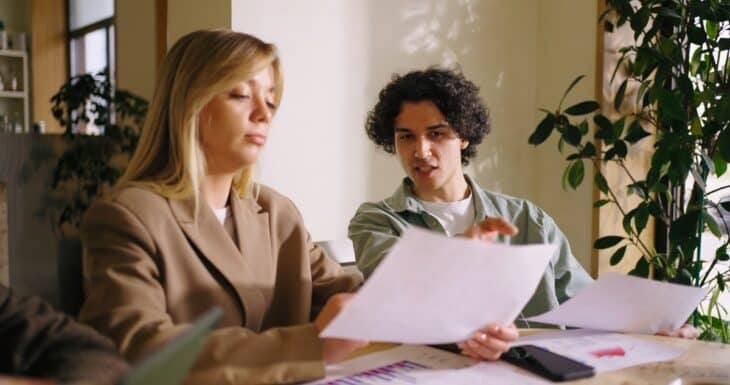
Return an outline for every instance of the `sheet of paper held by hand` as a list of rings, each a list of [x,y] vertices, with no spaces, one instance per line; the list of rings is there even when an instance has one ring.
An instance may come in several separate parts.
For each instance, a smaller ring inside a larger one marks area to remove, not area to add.
[[[656,281],[615,273],[605,273],[596,282],[556,308],[541,315],[529,318],[532,321],[590,329],[622,332],[652,334],[664,330],[673,330],[683,325],[707,293],[707,288],[688,286]]]
[[[424,230],[412,228],[406,231],[388,255],[352,300],[320,334],[325,337],[417,344],[434,344],[458,342],[468,339],[474,332],[490,323],[512,323],[534,292],[555,250],[554,245],[534,245],[514,246],[487,243],[459,237],[451,238]]]

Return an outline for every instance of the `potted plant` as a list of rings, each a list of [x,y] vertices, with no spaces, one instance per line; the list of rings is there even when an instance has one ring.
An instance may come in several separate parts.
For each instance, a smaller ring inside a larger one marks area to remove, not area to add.
[[[730,225],[727,221],[730,203],[719,199],[730,185],[707,189],[708,178],[718,178],[726,173],[730,155],[730,5],[727,1],[651,0],[606,0],[606,9],[601,18],[607,32],[612,33],[618,28],[630,28],[634,43],[623,47],[611,80],[620,82],[612,104],[619,118],[610,119],[597,101],[585,101],[563,108],[565,97],[582,77],[575,79],[554,111],[544,110],[545,116],[529,138],[529,144],[538,145],[554,134],[559,136],[559,148],[568,162],[563,177],[563,185],[574,189],[582,183],[586,164],[595,166],[595,184],[603,195],[593,206],[614,205],[621,213],[624,233],[601,237],[594,242],[595,249],[617,248],[609,260],[612,265],[620,263],[630,245],[642,254],[629,274],[670,282],[707,287],[711,295],[693,318],[701,330],[703,339],[730,342],[730,327],[727,320],[727,310],[717,300],[730,281],[730,268],[728,252]],[[636,175],[625,165],[636,143],[654,139],[651,163],[644,175]],[[709,260],[700,259],[702,234],[708,230],[722,241]],[[610,187],[604,174],[607,167],[617,167],[630,182],[623,190]],[[659,242],[651,244],[641,238],[651,217],[656,222]],[[626,205],[623,194],[635,194],[639,203]],[[588,118],[590,114],[594,124],[591,136]],[[628,98],[628,89],[636,89],[635,96]],[[632,104],[633,110],[626,113],[626,104]]]
[[[147,101],[129,92],[113,88],[106,70],[95,74],[84,74],[72,77],[51,99],[53,115],[64,129],[62,151],[53,170],[51,183],[52,197],[47,208],[55,233],[59,240],[58,272],[61,303],[62,309],[72,314],[77,313],[82,296],[81,273],[81,247],[79,237],[79,228],[85,212],[94,199],[115,183],[135,150],[148,106]],[[88,135],[81,132],[91,125],[97,128],[99,135]]]

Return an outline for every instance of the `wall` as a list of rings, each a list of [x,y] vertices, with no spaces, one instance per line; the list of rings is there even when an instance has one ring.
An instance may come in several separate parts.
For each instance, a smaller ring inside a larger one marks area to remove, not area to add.
[[[31,13],[29,1],[25,0],[0,0],[0,20],[4,21],[5,25],[5,29],[11,33],[16,32],[21,32],[30,33],[31,17]]]
[[[537,56],[537,81],[535,85],[537,102],[531,131],[544,116],[537,108],[556,109],[561,98],[569,84],[579,75],[587,75],[566,99],[564,107],[579,101],[595,99],[596,55],[597,1],[575,0],[555,0],[551,1],[538,1]],[[585,164],[586,173],[583,185],[576,191],[563,191],[561,184],[561,175],[567,163],[557,150],[557,139],[553,138],[535,149],[526,150],[532,156],[533,172],[532,199],[552,216],[570,240],[575,255],[590,272],[592,241],[592,214],[593,169],[591,165]]]
[[[115,5],[116,21],[116,76],[118,88],[132,92],[148,100],[152,98],[157,67],[156,60],[156,54],[155,2],[147,0],[117,0]]]
[[[68,79],[68,53],[66,48],[67,26],[65,1],[51,0],[31,0],[32,17],[33,21],[30,39],[32,76],[31,82],[32,90],[31,122],[45,121],[46,133],[62,133],[63,129],[53,115],[51,111],[51,98]]]
[[[526,141],[540,118],[537,107],[556,104],[569,82],[580,73],[589,75],[571,99],[592,98],[595,65],[596,1],[577,0],[453,1],[320,0],[313,2],[230,0],[230,24],[233,29],[253,34],[280,46],[285,76],[285,93],[258,171],[258,179],[291,197],[301,210],[314,240],[345,238],[348,221],[361,201],[381,199],[392,193],[404,174],[396,160],[373,147],[362,129],[368,109],[375,103],[378,90],[390,79],[391,74],[434,65],[460,63],[465,75],[479,85],[492,114],[493,132],[486,138],[469,170],[481,184],[490,189],[534,200],[548,211],[572,241],[576,255],[588,268],[590,264],[591,190],[589,183],[577,192],[562,192],[559,181],[565,163],[551,144],[534,150]],[[176,0],[169,3],[168,38],[176,38],[191,30],[212,25],[225,26],[226,17],[207,15],[213,9],[226,10],[217,0],[200,15],[187,9],[188,0]]]
[[[8,226],[7,203],[7,195],[5,183],[0,182],[0,284],[7,285],[9,284],[9,272],[8,239]]]
[[[180,37],[187,33],[198,29],[211,28],[231,28],[231,0],[206,0],[202,2],[198,0],[168,0],[167,15],[168,24],[167,27],[167,44],[168,48]]]

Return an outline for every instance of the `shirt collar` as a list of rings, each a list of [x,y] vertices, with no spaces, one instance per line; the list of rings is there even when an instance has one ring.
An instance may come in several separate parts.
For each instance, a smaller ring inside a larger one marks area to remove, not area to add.
[[[418,214],[425,210],[423,205],[416,197],[413,191],[414,184],[410,178],[405,177],[400,185],[391,197],[385,199],[385,203],[397,212],[409,211]],[[472,192],[471,196],[474,203],[476,219],[481,220],[489,216],[494,216],[496,212],[496,208],[491,203],[484,192],[469,175],[464,174],[465,179],[470,187]]]

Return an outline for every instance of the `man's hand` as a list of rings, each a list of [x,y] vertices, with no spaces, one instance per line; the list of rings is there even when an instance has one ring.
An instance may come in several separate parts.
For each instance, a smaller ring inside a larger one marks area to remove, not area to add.
[[[700,333],[698,329],[693,326],[689,324],[683,324],[680,328],[672,330],[666,330],[657,332],[656,335],[663,336],[673,337],[687,339],[695,339],[699,337]]]
[[[464,236],[473,239],[488,242],[493,242],[498,235],[513,236],[518,233],[518,229],[513,225],[503,218],[499,217],[490,217],[470,227],[463,235]]]
[[[503,325],[491,324],[486,327],[477,331],[473,337],[459,345],[463,354],[475,359],[481,360],[492,361],[496,360],[510,348],[511,342],[515,341],[519,336],[519,332],[515,325]]]
[[[323,358],[326,364],[330,364],[340,360],[352,352],[368,345],[367,341],[348,340],[342,339],[324,338],[320,338],[322,342]],[[355,294],[347,293],[340,293],[330,297],[314,322],[318,332],[321,332],[344,307],[352,298]]]

